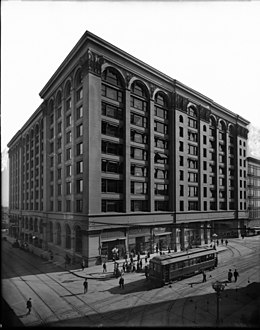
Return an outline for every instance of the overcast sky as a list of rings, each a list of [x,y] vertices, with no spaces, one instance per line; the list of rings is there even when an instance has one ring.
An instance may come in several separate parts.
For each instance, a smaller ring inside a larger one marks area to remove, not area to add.
[[[126,1],[122,2],[58,1],[5,1],[1,2],[1,59],[2,63],[1,74],[1,145],[2,151],[14,135],[24,124],[42,102],[39,93],[51,76],[86,30],[93,33],[173,78],[185,84],[212,99],[219,104],[247,119],[256,127],[260,128],[260,99],[259,95],[260,65],[260,2],[194,2],[148,1],[140,2]]]

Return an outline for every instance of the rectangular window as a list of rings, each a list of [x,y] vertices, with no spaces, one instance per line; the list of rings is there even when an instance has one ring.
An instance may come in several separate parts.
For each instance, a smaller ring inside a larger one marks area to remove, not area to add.
[[[66,182],[66,193],[67,195],[71,194],[71,182]]]
[[[148,140],[147,134],[142,133],[132,130],[131,131],[131,141],[138,143],[145,144],[149,141]]]
[[[132,124],[137,126],[146,128],[147,126],[147,118],[143,116],[137,115],[133,113],[131,113],[131,120],[130,118],[131,124]]]
[[[197,142],[198,140],[198,134],[192,131],[188,131],[188,140],[190,141]]]
[[[123,181],[121,180],[103,179],[102,180],[102,192],[105,193],[122,193],[123,191]]]
[[[115,173],[119,174],[123,172],[123,170],[122,163],[114,161],[106,160],[103,159],[102,162],[101,167],[102,165],[102,172],[111,173]]]
[[[72,132],[70,131],[66,133],[66,142],[67,144],[71,142],[72,140]]]
[[[63,185],[59,184],[57,186],[57,193],[59,197],[62,193],[62,186]]]
[[[122,108],[121,108],[102,102],[102,115],[113,118],[118,119],[120,119],[119,120],[123,118],[123,113]]]
[[[131,200],[131,211],[133,212],[144,211],[148,211],[148,204],[146,200]]]
[[[161,118],[166,119],[168,119],[168,111],[159,107],[155,106],[154,109],[155,109],[154,111],[154,115]]]
[[[83,153],[83,143],[81,142],[82,143],[78,143],[76,146],[76,155],[79,156],[77,155],[82,155]]]
[[[147,194],[147,183],[145,182],[133,182],[132,180],[131,185],[131,194]]]
[[[83,161],[78,161],[76,164],[76,173],[79,174],[83,173]]]
[[[71,212],[71,201],[70,200],[66,200],[66,212]]]
[[[197,173],[189,172],[188,173],[188,182],[198,182],[198,174]]]
[[[80,180],[76,180],[76,193],[83,193],[83,179],[78,179]]]
[[[190,211],[195,210],[195,211],[199,210],[199,206],[198,201],[189,201],[188,204],[188,210]]]
[[[155,184],[154,187],[155,191],[155,195],[168,195],[168,185],[166,184]]]
[[[156,137],[155,136],[154,142],[155,140],[155,147],[163,149],[168,149],[168,140],[160,139]]]
[[[71,176],[71,165],[67,165],[66,168],[66,176],[69,177]]]
[[[191,197],[197,197],[198,195],[198,187],[190,186],[188,188],[188,196]]]
[[[166,125],[160,122],[155,121],[154,124],[154,131],[164,134],[168,134],[168,125]]]
[[[60,200],[58,200],[58,211],[62,211],[62,201]]]
[[[102,96],[115,100],[119,102],[122,102],[123,100],[123,96],[122,92],[116,89],[110,87],[103,84],[102,85]]]
[[[76,118],[77,120],[83,117],[83,106],[82,105],[76,109]]]
[[[198,147],[192,145],[188,145],[188,153],[191,155],[198,155]]]
[[[102,134],[109,135],[107,136],[117,137],[119,138],[123,136],[123,132],[122,128],[115,124],[107,123],[109,122],[103,122],[102,120]]]
[[[76,136],[77,138],[83,136],[83,124],[79,124],[81,125],[76,126]]]
[[[184,211],[184,201],[180,201],[180,211]]]
[[[66,160],[70,160],[71,158],[71,148],[67,148],[69,149],[66,149]]]
[[[155,201],[155,211],[168,211],[169,209],[169,202],[167,201]]]
[[[66,100],[66,111],[70,110],[71,108],[71,99],[70,98]]]
[[[197,128],[197,121],[193,119],[189,118],[188,119],[188,126],[192,128]]]
[[[83,88],[82,87],[80,88],[76,91],[76,102],[80,101],[83,97]]]
[[[63,123],[59,122],[57,128],[57,132],[60,133],[61,133],[62,128],[62,124]]]
[[[121,200],[102,200],[102,212],[123,212],[123,201]]]
[[[131,158],[139,160],[147,160],[147,151],[145,150],[133,147],[131,147]]]
[[[180,181],[183,181],[184,179],[184,172],[185,171],[181,170],[179,172],[180,176],[179,174],[180,178]]]
[[[181,141],[179,141],[179,151],[183,152],[184,150],[184,143]]]
[[[76,200],[76,212],[79,213],[83,212],[83,200],[79,199],[81,200]]]
[[[66,118],[66,127],[72,126],[71,125],[71,115],[68,115]]]
[[[131,175],[136,176],[143,177],[147,177],[147,167],[140,166],[134,165],[136,164],[131,164]]]
[[[101,147],[102,153],[106,154],[110,154],[120,156],[124,155],[123,154],[123,146],[120,144],[115,143],[102,140],[102,145]]]
[[[58,180],[61,179],[61,168],[58,168],[57,170],[57,174]]]
[[[197,169],[198,167],[198,161],[193,159],[188,159],[188,168],[193,169]]]
[[[131,96],[130,101],[130,106],[137,109],[145,112],[146,110],[147,112],[147,101],[142,100],[133,96]]]
[[[203,144],[207,144],[207,138],[204,134],[203,137]]]
[[[184,196],[184,186],[182,185],[180,185],[180,196]]]
[[[179,136],[182,137],[183,137],[183,127],[179,127]]]

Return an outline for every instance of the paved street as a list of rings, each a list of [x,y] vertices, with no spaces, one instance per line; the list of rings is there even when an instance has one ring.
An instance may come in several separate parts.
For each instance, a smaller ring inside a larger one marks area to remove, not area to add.
[[[78,269],[65,270],[56,262],[51,263],[32,254],[13,247],[7,242],[2,242],[2,295],[14,312],[25,326],[47,325],[54,326],[198,326],[216,326],[216,294],[212,288],[212,284],[215,280],[226,281],[228,269],[237,269],[239,273],[238,281],[227,284],[221,296],[220,307],[221,326],[251,326],[259,320],[260,300],[260,236],[230,239],[228,246],[219,246],[219,264],[216,269],[207,273],[207,282],[203,283],[201,274],[158,288],[152,287],[149,281],[145,279],[144,273],[128,273],[124,274],[125,282],[125,289],[120,289],[116,278],[112,277],[113,263],[108,263],[108,274],[102,274],[102,266],[94,266],[84,270]],[[30,315],[26,316],[26,302],[28,298],[32,298],[33,307]],[[89,284],[87,293],[83,294],[83,280],[87,276]]]

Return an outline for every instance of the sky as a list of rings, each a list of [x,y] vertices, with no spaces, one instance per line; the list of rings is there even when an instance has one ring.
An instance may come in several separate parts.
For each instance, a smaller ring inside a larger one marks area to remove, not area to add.
[[[21,128],[42,102],[39,93],[62,62],[86,30],[91,32],[162,72],[210,98],[219,104],[248,120],[258,129],[260,129],[260,99],[259,95],[260,61],[260,1],[221,2],[145,1],[13,1],[2,0],[1,5],[1,145],[2,152],[16,132]]]

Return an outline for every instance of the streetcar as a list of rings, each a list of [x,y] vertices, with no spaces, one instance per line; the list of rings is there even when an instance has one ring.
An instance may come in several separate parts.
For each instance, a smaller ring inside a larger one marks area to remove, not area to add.
[[[194,275],[200,273],[205,270],[214,269],[217,265],[218,261],[217,252],[214,248],[208,248],[199,248],[191,249],[186,252],[171,253],[153,257],[150,261],[149,266],[149,279],[157,283],[162,286],[175,280],[180,280],[185,277]]]

